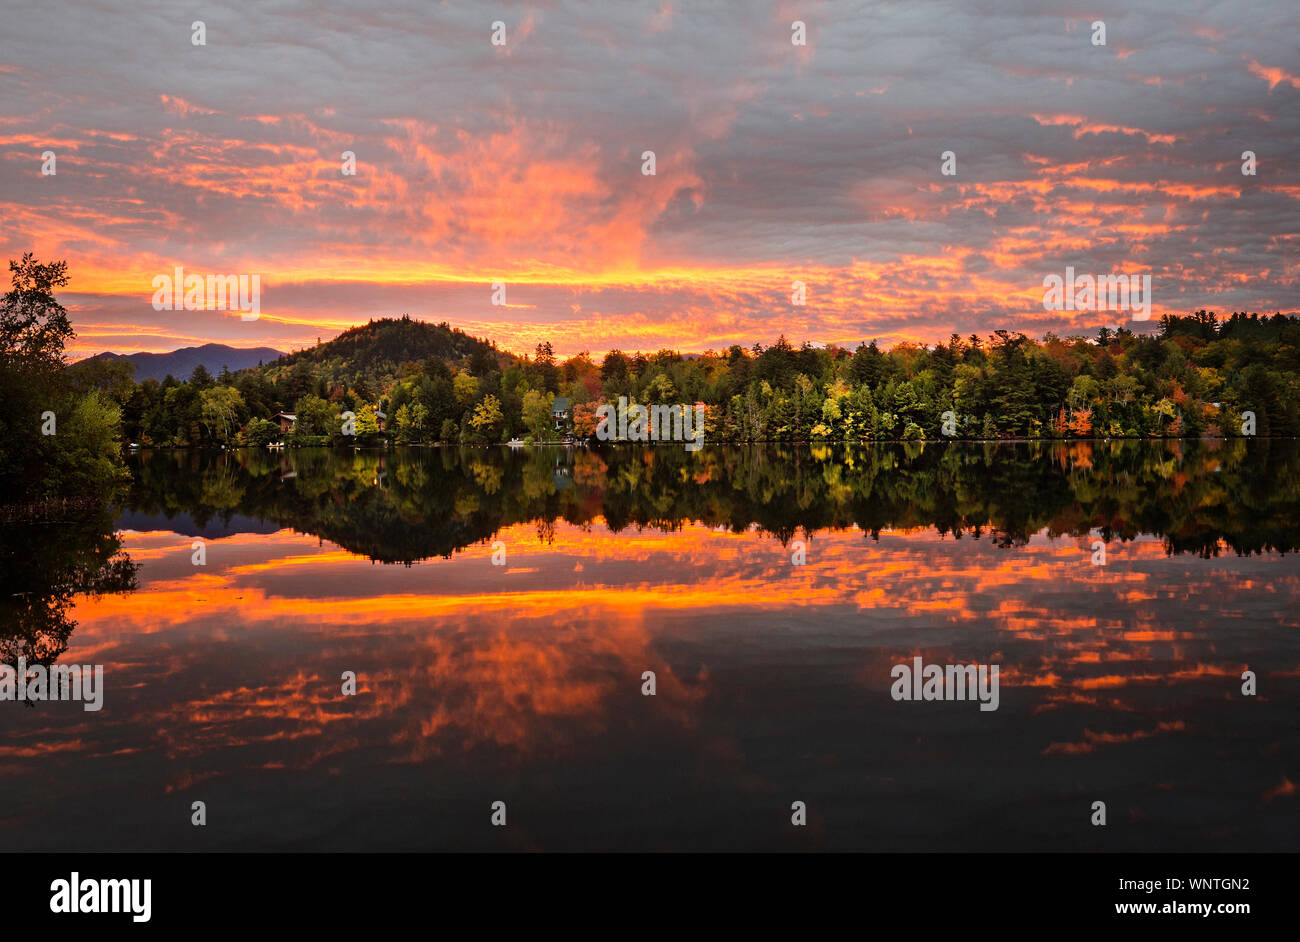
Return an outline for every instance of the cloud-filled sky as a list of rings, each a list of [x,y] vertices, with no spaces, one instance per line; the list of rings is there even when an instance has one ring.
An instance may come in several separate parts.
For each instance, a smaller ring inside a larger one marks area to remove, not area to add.
[[[1155,0],[1140,3],[836,2],[467,3],[174,2],[4,5],[0,52],[0,250],[69,260],[71,287],[63,296],[79,335],[71,353],[162,351],[209,341],[292,349],[382,314],[445,321],[521,353],[547,338],[560,353],[672,347],[688,352],[787,337],[821,343],[944,339],[952,332],[1090,333],[1129,314],[1043,310],[1043,277],[1054,273],[1151,274],[1153,321],[1166,312],[1300,310],[1300,7],[1292,1]],[[246,322],[234,311],[154,311],[153,279],[180,266],[190,273],[261,276],[261,318]],[[806,46],[792,44],[793,21],[806,23]],[[342,174],[343,151],[356,153],[356,176]],[[1243,151],[1255,152],[1258,172],[1242,175]],[[494,281],[506,282],[506,305],[492,305]],[[955,153],[956,175],[941,173],[943,151]],[[792,282],[806,284],[806,304],[792,304]],[[56,153],[56,174],[42,174],[44,151]],[[645,150],[655,152],[655,175],[642,174]],[[194,20],[204,23],[206,45],[193,45]],[[505,24],[505,45],[492,45],[495,20]],[[1095,20],[1105,22],[1105,46],[1093,44]]]

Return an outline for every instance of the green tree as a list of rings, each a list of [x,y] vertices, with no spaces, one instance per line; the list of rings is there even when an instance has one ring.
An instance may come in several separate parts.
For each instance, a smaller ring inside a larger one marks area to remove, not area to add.
[[[64,308],[55,297],[55,290],[68,284],[66,262],[42,264],[27,252],[20,261],[10,261],[11,288],[0,301],[0,438],[0,500],[19,501],[35,498],[73,496],[94,502],[106,500],[125,475],[120,448],[121,412],[115,401],[88,382],[74,389],[64,368],[64,347],[75,335]]]
[[[374,406],[366,404],[356,414],[356,437],[362,441],[372,441],[379,436],[380,430],[376,411]]]
[[[552,418],[553,394],[544,394],[530,389],[522,398],[522,415],[524,424],[535,440],[546,440],[553,438],[554,423]]]
[[[279,427],[276,423],[260,418],[254,418],[249,421],[244,431],[244,440],[247,445],[257,447],[263,447],[279,439],[280,435]]]
[[[335,421],[335,408],[328,402],[314,395],[308,394],[299,399],[295,406],[294,436],[319,436],[332,434]]]
[[[66,311],[54,296],[55,289],[67,285],[66,262],[42,264],[27,252],[20,262],[10,261],[12,287],[0,300],[0,410],[0,491],[6,499],[20,500],[48,490],[38,456],[49,455],[51,442],[43,441],[42,429],[46,414],[66,409],[61,382],[64,344],[74,336]]]
[[[194,369],[189,379],[190,385],[200,390],[208,388],[215,382],[210,373],[201,362]]]
[[[229,386],[213,386],[202,390],[199,396],[201,420],[208,432],[209,436],[223,443],[227,442],[235,429],[239,412],[244,408],[244,402],[238,390]]]
[[[20,262],[10,261],[12,287],[0,301],[0,354],[6,367],[16,367],[27,373],[53,373],[63,368],[65,344],[75,336],[64,308],[54,296],[54,289],[67,286],[66,261],[59,261],[46,265],[36,261],[32,253],[25,253]]]
[[[470,374],[464,372],[456,374],[453,381],[454,397],[456,402],[463,407],[468,407],[474,400],[478,392],[479,380]]]
[[[116,487],[130,478],[120,457],[120,407],[105,394],[96,389],[73,402],[70,410],[59,426],[57,434],[43,438],[46,454],[45,489],[49,495],[75,495],[83,498],[108,499]]]

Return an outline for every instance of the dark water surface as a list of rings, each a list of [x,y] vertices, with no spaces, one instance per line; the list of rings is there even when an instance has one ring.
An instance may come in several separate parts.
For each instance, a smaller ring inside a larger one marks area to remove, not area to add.
[[[1300,829],[1300,562],[1300,449],[1294,441],[748,448],[466,449],[138,454],[125,504],[81,523],[0,528],[4,658],[104,665],[106,693],[99,713],[70,702],[0,703],[0,830],[11,848],[38,850],[395,849],[1295,850]],[[919,656],[927,663],[1000,665],[999,704],[894,701],[890,668]],[[358,695],[341,696],[342,672],[357,672]],[[507,803],[507,827],[491,826],[492,802]],[[191,802],[206,802],[207,826],[191,826]],[[807,827],[791,826],[793,801],[807,803]],[[1244,670],[1257,674],[1258,696],[1242,695]],[[1106,802],[1107,826],[1091,825],[1093,802]],[[656,672],[656,696],[642,696],[643,671]]]

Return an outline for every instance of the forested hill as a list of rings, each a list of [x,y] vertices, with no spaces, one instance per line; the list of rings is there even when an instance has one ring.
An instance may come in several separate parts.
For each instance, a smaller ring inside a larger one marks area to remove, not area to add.
[[[436,325],[405,317],[399,318],[382,318],[348,330],[333,339],[287,355],[253,370],[275,383],[295,370],[309,370],[312,376],[331,384],[382,389],[388,386],[406,363],[422,363],[434,357],[453,366],[465,366],[472,372],[491,372],[516,358],[497,350],[494,344],[473,337],[443,322]]]

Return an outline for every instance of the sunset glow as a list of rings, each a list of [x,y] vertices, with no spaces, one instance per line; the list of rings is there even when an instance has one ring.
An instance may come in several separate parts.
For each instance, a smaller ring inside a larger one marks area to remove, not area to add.
[[[1150,273],[1155,285],[1152,317],[1204,308],[1266,312],[1297,310],[1300,109],[1295,8],[1281,3],[1246,16],[1207,6],[1113,14],[1108,46],[1091,45],[1086,18],[1073,13],[991,16],[959,4],[892,5],[865,13],[848,4],[760,5],[728,18],[704,5],[666,3],[653,14],[617,6],[504,7],[510,43],[490,46],[486,15],[466,6],[390,5],[384,15],[349,9],[318,18],[306,7],[210,12],[206,47],[189,45],[189,12],[87,11],[72,30],[52,7],[10,23],[0,65],[0,251],[68,259],[76,342],[69,353],[163,351],[209,341],[293,349],[383,314],[444,321],[518,352],[550,339],[557,353],[671,347],[694,352],[786,336],[821,343],[928,341],[997,329],[1090,333],[1116,316],[1043,310],[1042,277],[1064,270]],[[229,311],[153,311],[150,279],[179,265],[190,271],[261,274],[263,316],[250,324]],[[791,46],[789,25],[796,13],[808,23],[808,46]],[[494,281],[508,283],[508,304],[489,303]],[[43,152],[57,154],[57,176],[41,176]],[[1246,150],[1258,155],[1257,176],[1239,171]],[[956,153],[956,175],[940,175],[944,151]],[[807,284],[807,304],[791,304],[793,281]],[[641,174],[644,150],[656,152],[656,175]],[[341,174],[343,152],[356,153],[356,176]],[[139,48],[159,52],[150,69],[138,67]]]

